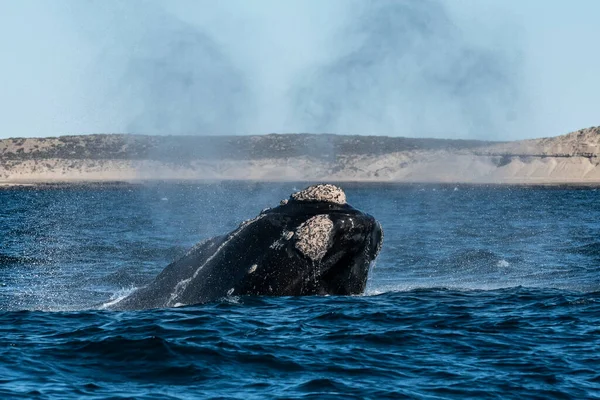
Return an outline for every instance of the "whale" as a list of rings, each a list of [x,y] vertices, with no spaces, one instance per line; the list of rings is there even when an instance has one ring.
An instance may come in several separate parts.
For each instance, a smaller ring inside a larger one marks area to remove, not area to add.
[[[134,291],[130,295],[109,304],[105,308],[116,310],[130,310],[175,307],[201,304],[235,296],[299,296],[322,295],[359,295],[364,293],[370,269],[381,249],[383,241],[383,230],[380,223],[372,216],[347,204],[346,195],[340,187],[330,184],[317,184],[296,192],[275,207],[262,210],[258,216],[243,222],[230,233],[201,241],[180,258],[169,265],[149,284]]]

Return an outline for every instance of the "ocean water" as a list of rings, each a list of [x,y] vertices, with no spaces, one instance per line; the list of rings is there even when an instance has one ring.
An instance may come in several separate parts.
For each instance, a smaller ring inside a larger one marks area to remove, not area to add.
[[[0,398],[186,399],[191,398],[289,399],[300,398],[413,398],[434,399],[457,398],[600,398],[600,192],[592,188],[428,185],[344,185],[350,204],[377,217],[385,231],[385,242],[364,296],[283,298],[267,297],[232,297],[201,306],[128,312],[98,310],[99,306],[150,281],[164,267],[200,239],[224,233],[305,185],[294,183],[218,183],[187,185],[68,186],[0,189]]]

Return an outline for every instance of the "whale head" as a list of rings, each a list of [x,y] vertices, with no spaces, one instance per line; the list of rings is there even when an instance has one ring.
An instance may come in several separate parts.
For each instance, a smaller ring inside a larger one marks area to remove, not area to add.
[[[187,254],[164,269],[153,282],[114,304],[109,305],[111,309],[131,309],[164,307],[199,304],[231,296],[294,296],[317,295],[353,295],[362,294],[366,287],[370,267],[381,249],[384,234],[379,223],[370,215],[362,212],[347,204],[344,192],[338,186],[323,184],[311,186],[293,194],[276,207],[264,210],[256,217],[243,223],[236,229],[228,234],[205,240],[192,248]]]
[[[339,187],[329,184],[313,185],[293,194],[278,207],[263,212],[267,220],[274,226],[281,229],[282,235],[271,248],[279,248],[280,253],[271,255],[281,260],[283,273],[276,274],[278,280],[269,286],[276,287],[278,295],[306,295],[310,294],[323,295],[353,295],[363,293],[366,287],[370,267],[380,251],[383,240],[383,231],[378,221],[372,216],[358,210],[347,203],[345,194]],[[283,267],[286,263],[290,268]]]

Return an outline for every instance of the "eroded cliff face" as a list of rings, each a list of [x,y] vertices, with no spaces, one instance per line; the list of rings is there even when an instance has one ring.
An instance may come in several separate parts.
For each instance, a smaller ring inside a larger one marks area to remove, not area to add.
[[[523,156],[579,157],[598,157],[600,154],[600,127],[592,127],[576,131],[568,134],[555,137],[500,143],[482,147],[476,150],[476,154],[514,155]]]
[[[311,135],[307,134],[289,135],[194,137],[120,135],[87,135],[50,138],[8,139],[0,140],[0,181],[11,182],[131,181],[140,180],[305,180],[428,182],[505,183],[600,183],[600,127],[593,127],[557,137],[513,142],[497,143],[474,141],[398,138],[376,136]]]

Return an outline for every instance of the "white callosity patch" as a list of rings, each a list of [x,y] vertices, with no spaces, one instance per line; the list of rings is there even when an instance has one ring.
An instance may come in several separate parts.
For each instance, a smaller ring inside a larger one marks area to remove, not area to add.
[[[257,264],[253,264],[248,271],[249,275],[250,274],[256,271],[258,267],[258,265]]]
[[[297,239],[295,246],[301,253],[315,261],[320,261],[326,253],[329,246],[330,237],[333,227],[333,223],[328,215],[322,214],[324,215],[317,215],[307,220],[298,227],[295,232]]]
[[[346,204],[346,196],[342,189],[332,184],[317,184],[309,187],[301,191],[295,193],[291,195],[291,198],[297,201],[321,201],[334,203],[343,205]]]
[[[286,230],[285,229],[282,233],[281,237],[272,244],[271,244],[270,248],[272,249],[276,249],[277,250],[281,248],[285,245],[286,241],[288,241],[293,237],[294,233],[294,232]]]

